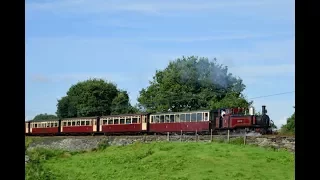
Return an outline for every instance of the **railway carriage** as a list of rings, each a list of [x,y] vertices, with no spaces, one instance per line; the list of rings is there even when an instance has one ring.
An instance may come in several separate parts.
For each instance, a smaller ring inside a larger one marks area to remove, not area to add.
[[[148,118],[148,113],[142,113],[140,114],[128,114],[118,115],[104,116],[100,117],[100,132],[105,133],[134,133],[147,132],[148,128],[147,124]]]
[[[75,118],[70,118],[62,119],[61,121],[61,125],[60,129],[61,134],[68,134],[87,133],[94,133],[99,131],[98,128],[98,124],[97,117],[79,117]]]
[[[26,125],[26,133],[28,134],[37,135],[54,134],[58,133],[59,131],[59,121],[58,119],[55,119],[51,120],[32,120],[25,123]]]
[[[213,117],[213,111],[207,110],[198,110],[200,111],[178,112],[173,112],[150,114],[149,127],[149,131],[154,133],[175,132],[180,132],[182,131],[186,133],[189,132],[209,132],[210,130],[210,121]]]

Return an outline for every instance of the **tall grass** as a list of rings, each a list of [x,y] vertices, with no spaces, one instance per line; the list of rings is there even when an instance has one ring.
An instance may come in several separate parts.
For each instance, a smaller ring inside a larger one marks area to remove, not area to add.
[[[30,174],[27,173],[27,179],[61,179],[66,180],[70,179],[85,180],[94,180],[115,179],[124,180],[128,179],[133,180],[141,180],[145,179],[160,180],[180,180],[184,179],[197,180],[221,179],[226,180],[230,179],[234,180],[239,179],[258,179],[289,180],[294,179],[294,155],[286,151],[277,151],[256,147],[238,145],[241,140],[234,140],[233,144],[217,143],[196,143],[166,142],[148,143],[150,144],[137,143],[126,146],[116,146],[104,147],[103,145],[94,152],[78,153],[72,153],[61,151],[54,151],[40,149],[33,152],[35,159],[39,159],[39,165],[34,169],[38,173],[31,174],[32,164],[29,166]]]

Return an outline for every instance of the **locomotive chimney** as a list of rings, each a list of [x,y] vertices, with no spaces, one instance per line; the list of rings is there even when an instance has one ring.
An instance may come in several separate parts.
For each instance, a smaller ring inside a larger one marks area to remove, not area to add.
[[[266,106],[264,104],[262,107],[262,115],[265,115],[266,113],[266,112],[265,109],[266,111]]]

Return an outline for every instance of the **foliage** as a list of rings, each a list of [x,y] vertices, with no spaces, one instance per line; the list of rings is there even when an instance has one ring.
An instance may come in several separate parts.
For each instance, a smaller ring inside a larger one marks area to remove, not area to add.
[[[170,180],[187,179],[218,179],[253,179],[267,180],[271,179],[280,180],[285,179],[289,180],[294,179],[294,154],[284,151],[274,151],[256,147],[217,143],[202,143],[190,142],[186,143],[176,142],[157,142],[145,144],[140,143],[124,146],[110,146],[107,151],[105,150],[73,155],[68,157],[51,158],[43,163],[43,167],[51,170],[53,178],[60,179],[76,179],[80,180],[109,179],[129,179],[133,180],[137,179],[141,180],[146,179],[166,179]],[[271,167],[278,167],[271,170],[273,171],[265,171]],[[253,172],[252,167],[256,167]]]
[[[128,91],[120,91],[117,96],[113,99],[111,108],[112,110],[111,114],[119,114],[134,113],[138,112],[138,108],[137,110],[134,106],[133,108],[129,102],[129,96],[127,92]]]
[[[45,161],[51,159],[49,158],[54,158],[64,153],[63,151],[55,150],[51,150],[42,148],[38,148],[28,151],[27,153],[30,158],[30,161],[26,164],[25,169],[26,175],[25,173],[26,179],[27,180],[44,180],[42,179],[52,180],[56,179],[54,175],[53,177],[52,171],[49,169],[44,167],[42,163]]]
[[[99,142],[98,145],[97,149],[99,150],[103,150],[110,146],[109,142],[107,141],[109,140],[103,140]]]
[[[287,118],[287,123],[281,127],[281,128],[280,132],[285,134],[288,133],[293,133],[294,135],[295,131],[295,112],[290,116],[292,117]]]
[[[240,78],[236,78],[230,73],[228,73],[228,67],[217,63],[215,58],[213,61],[209,61],[208,58],[191,56],[192,57],[183,57],[170,62],[168,66],[163,70],[157,70],[155,75],[148,88],[140,90],[140,96],[138,99],[140,106],[148,112],[158,112],[171,110],[175,112],[185,110],[208,109],[213,109],[223,107],[247,107],[253,102],[247,102],[241,93],[245,88],[245,86]]]
[[[44,113],[46,114],[39,114],[34,117],[33,120],[48,120],[55,119],[59,118],[55,115]]]
[[[62,118],[81,117],[109,115],[112,113],[116,113],[120,112],[125,114],[134,110],[129,103],[129,98],[127,92],[118,90],[116,85],[110,82],[107,82],[101,79],[90,79],[71,86],[67,93],[67,96],[63,97],[58,101],[57,106],[57,115]]]
[[[25,137],[25,150],[27,150],[30,145],[33,141],[32,138],[28,137]]]

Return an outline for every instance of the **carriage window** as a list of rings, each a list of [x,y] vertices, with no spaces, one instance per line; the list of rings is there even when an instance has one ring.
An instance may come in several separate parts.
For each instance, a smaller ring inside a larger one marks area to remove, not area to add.
[[[160,122],[163,123],[164,121],[164,115],[160,115]]]
[[[108,120],[108,124],[113,124],[113,120],[111,119],[112,120]]]
[[[196,122],[197,121],[196,117],[196,113],[192,113],[191,116],[191,122]]]
[[[71,122],[69,120],[68,122],[68,126],[71,126]]]
[[[140,123],[140,117],[138,117],[138,121],[136,122]]]
[[[132,123],[138,123],[137,120],[138,122],[138,118],[132,118]]]
[[[165,115],[165,122],[170,122],[169,115]]]
[[[90,121],[85,121],[87,126],[88,125],[90,124]]]
[[[120,124],[124,124],[125,123],[125,119],[120,119]]]
[[[153,123],[154,121],[154,116],[151,116],[150,123]]]
[[[80,124],[80,121],[77,121],[77,126],[81,125]]]
[[[67,122],[63,122],[63,126],[67,126]]]
[[[127,117],[126,120],[126,124],[131,124],[131,118]]]
[[[174,120],[174,115],[170,115],[170,122],[172,122],[173,124]]]
[[[104,125],[107,124],[107,120],[103,120],[103,123]]]
[[[84,124],[85,126],[85,121],[83,119],[81,122],[82,127]]]
[[[202,113],[197,113],[197,121],[202,121]]]
[[[114,119],[114,124],[119,124],[119,119]]]
[[[185,114],[181,114],[180,117],[180,122],[185,122],[186,120]]]
[[[186,114],[186,119],[185,120],[186,122],[190,122],[190,114]]]
[[[208,113],[204,113],[205,117],[204,116],[204,120],[208,120]]]
[[[58,123],[54,123],[55,127],[58,127]]]
[[[34,127],[37,128],[37,124],[34,124]]]
[[[75,126],[75,121],[72,121],[72,126]]]
[[[176,116],[175,114],[175,122],[180,122],[180,117],[178,113]]]

